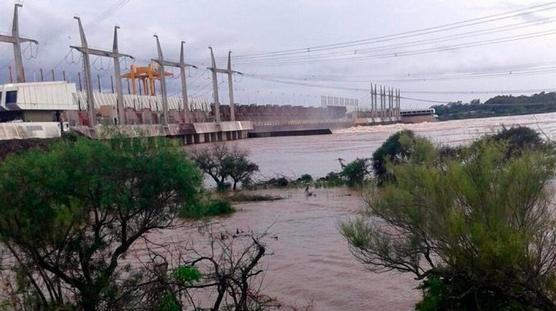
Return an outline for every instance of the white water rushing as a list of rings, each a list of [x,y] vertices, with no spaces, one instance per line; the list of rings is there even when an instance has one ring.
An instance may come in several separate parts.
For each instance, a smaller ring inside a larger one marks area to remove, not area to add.
[[[339,170],[338,157],[350,161],[359,158],[371,157],[373,152],[379,147],[388,136],[402,129],[410,129],[421,135],[427,137],[437,144],[458,144],[463,143],[488,133],[493,133],[502,126],[524,125],[543,132],[547,136],[552,139],[556,137],[556,113],[545,114],[461,120],[428,123],[357,127],[339,130],[330,135],[262,138],[250,139],[232,142],[232,144],[250,151],[250,156],[259,166],[261,170],[261,176],[266,178],[278,175],[285,175],[289,177],[295,177],[307,173],[315,177],[321,177],[334,170]]]

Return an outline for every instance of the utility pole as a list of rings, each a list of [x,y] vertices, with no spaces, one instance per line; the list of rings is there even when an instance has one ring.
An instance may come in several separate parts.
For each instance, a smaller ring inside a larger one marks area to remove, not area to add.
[[[371,116],[374,123],[376,113],[376,109],[375,104],[376,106],[375,97],[375,93],[374,88],[372,83],[371,82],[370,98],[371,96],[370,102],[371,100]]]
[[[381,122],[385,121],[384,120],[385,114],[385,94],[383,86],[381,86],[380,89],[380,112]]]
[[[215,60],[213,52],[212,47],[209,47],[211,54],[211,61],[212,67],[207,68],[212,71],[213,91],[213,99],[215,107],[215,122],[219,123],[221,121],[220,118],[220,108],[218,90],[217,74]]]
[[[160,65],[161,75],[161,85],[164,85],[164,89],[162,92],[164,113],[165,117],[168,113],[167,108],[167,99],[164,67],[166,66],[180,68],[180,75],[182,91],[182,97],[184,109],[190,112],[188,98],[186,76],[186,69],[189,67],[197,68],[197,66],[185,63],[185,56],[184,49],[185,41],[181,41],[180,60],[179,62],[174,62],[168,61],[163,59],[163,55],[158,35],[155,35],[157,46],[158,55],[158,59],[151,59]],[[167,119],[164,120],[167,122]]]
[[[209,47],[211,54],[211,61],[212,67],[207,68],[212,72],[213,84],[213,98],[215,102],[215,106],[216,122],[220,122],[220,108],[218,100],[218,90],[217,73],[223,73],[228,75],[229,101],[230,99],[230,121],[235,121],[235,107],[233,95],[233,74],[243,74],[240,72],[232,70],[231,65],[231,51],[229,51],[228,56],[227,69],[220,69],[216,67],[215,59],[213,49]]]
[[[388,117],[390,122],[392,121],[393,117],[393,89],[389,87],[388,90]]]
[[[22,83],[26,81],[23,63],[21,47],[21,43],[30,42],[38,45],[38,41],[31,39],[19,37],[19,27],[18,8],[24,7],[20,4],[15,4],[13,20],[12,27],[12,36],[0,35],[0,42],[11,43],[13,46],[14,55],[14,59],[16,74],[16,83]]]
[[[94,99],[91,72],[90,55],[113,58],[114,62],[114,75],[116,79],[117,104],[118,118],[120,124],[126,124],[122,89],[121,84],[121,77],[119,61],[120,57],[127,57],[133,59],[135,59],[130,55],[119,53],[118,48],[118,42],[117,31],[119,27],[115,25],[114,34],[113,51],[108,51],[90,48],[89,48],[80,18],[78,17],[74,17],[78,22],[81,41],[81,47],[69,46],[83,54],[84,77],[87,96],[87,106],[90,126],[94,128],[95,122]]]
[[[401,121],[401,92],[398,88],[397,92],[397,96],[396,97],[397,99],[396,104],[397,102],[397,107],[396,116],[398,121]]]

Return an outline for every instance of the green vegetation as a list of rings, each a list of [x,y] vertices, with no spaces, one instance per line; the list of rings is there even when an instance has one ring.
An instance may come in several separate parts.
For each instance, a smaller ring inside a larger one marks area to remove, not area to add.
[[[232,180],[232,188],[235,192],[238,183],[249,184],[253,174],[259,170],[258,165],[248,160],[248,152],[234,148],[230,148],[225,144],[215,144],[211,146],[195,150],[191,155],[193,160],[203,172],[212,178],[216,184],[219,191],[227,191],[230,187],[228,179]]]
[[[325,187],[339,187],[343,186],[354,187],[359,187],[368,182],[371,178],[370,159],[359,159],[359,158],[347,164],[343,164],[342,159],[340,159],[340,164],[342,168],[340,172],[330,172],[325,176],[314,180],[312,176],[308,174],[304,174],[296,179],[292,179],[285,176],[274,177],[267,180],[261,181],[250,185],[249,189],[254,190],[262,188],[264,189],[271,188],[307,188],[313,186],[318,188]]]
[[[550,145],[541,141],[535,133],[523,128],[510,128],[453,152],[447,152],[445,148],[435,148],[428,140],[412,135],[411,152],[395,161],[387,161],[385,171],[391,176],[383,181],[382,187],[369,186],[365,209],[360,216],[341,224],[341,232],[346,238],[355,257],[373,271],[380,272],[393,270],[414,275],[421,283],[424,298],[415,306],[418,311],[441,310],[556,310],[556,219],[550,203],[553,193],[549,187],[556,168],[556,157]]]
[[[419,147],[430,148],[427,143],[422,141],[422,138],[418,137],[410,130],[403,130],[392,135],[374,152],[372,157],[374,174],[377,184],[381,185],[385,182],[391,180],[393,176],[388,169],[388,165],[395,165],[405,163],[407,163],[413,155],[418,153],[424,150],[418,150]]]
[[[333,172],[329,172],[326,176],[319,178],[315,181],[315,186],[318,187],[339,187],[345,185],[345,183],[343,179],[342,178],[341,173],[335,172],[331,171]]]
[[[252,284],[259,272],[258,262],[264,256],[266,248],[256,234],[233,235],[219,234],[206,236],[211,249],[207,253],[162,241],[151,242],[149,234],[174,228],[178,216],[194,218],[231,213],[233,209],[228,201],[211,199],[202,189],[202,174],[177,146],[164,139],[118,137],[103,141],[80,138],[58,141],[44,150],[34,149],[7,157],[0,165],[0,254],[4,259],[0,268],[0,274],[3,284],[0,288],[0,308],[8,310],[185,310],[198,309],[196,296],[209,297],[208,293],[217,293],[214,301],[203,301],[213,309],[249,310],[246,306],[263,306],[269,301]],[[242,240],[237,247],[231,247],[235,240]]]
[[[195,204],[189,205],[184,206],[178,210],[178,217],[188,219],[193,219],[197,220],[209,217],[232,214],[235,210],[231,205],[230,201],[218,198],[214,200],[211,196],[207,195],[202,198]]]
[[[483,104],[478,99],[473,100],[469,103],[453,102],[446,105],[440,105],[432,106],[438,116],[439,120],[447,120],[473,118],[478,118],[500,116],[545,113],[556,111],[556,92],[546,93],[544,92],[530,96],[497,96],[488,100]]]
[[[47,153],[34,150],[15,156],[8,157],[0,166],[0,240],[12,256],[19,259],[15,263],[17,278],[25,280],[25,288],[19,289],[29,297],[33,297],[33,309],[52,308],[74,304],[85,310],[97,310],[101,305],[118,306],[117,298],[125,292],[124,284],[138,281],[137,276],[124,273],[121,259],[135,243],[150,231],[170,227],[179,208],[195,204],[201,185],[201,174],[177,149],[165,144],[164,140],[128,139],[117,139],[107,142],[79,139],[74,143],[62,141],[52,146]]]
[[[304,174],[300,176],[296,181],[300,183],[309,184],[312,182],[313,182],[313,177],[311,175],[307,174]]]
[[[365,182],[367,178],[370,174],[370,166],[369,159],[359,159],[359,158],[355,160],[342,167],[341,175],[344,179],[347,186],[351,187],[360,186]]]
[[[201,273],[197,267],[187,265],[183,265],[178,267],[174,270],[173,276],[176,280],[182,283],[191,283],[198,282],[201,278]]]

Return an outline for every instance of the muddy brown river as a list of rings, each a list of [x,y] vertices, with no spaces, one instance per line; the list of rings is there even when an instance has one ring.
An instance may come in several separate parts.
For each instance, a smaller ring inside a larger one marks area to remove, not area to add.
[[[241,230],[269,231],[269,235],[277,237],[266,242],[272,254],[265,258],[263,265],[267,271],[265,276],[264,293],[275,297],[285,306],[302,307],[311,303],[314,310],[412,310],[421,293],[415,289],[417,283],[411,276],[393,272],[379,274],[368,271],[350,255],[347,245],[338,231],[338,221],[355,214],[362,204],[360,196],[345,189],[314,189],[316,196],[307,197],[303,190],[287,190],[278,193],[287,198],[279,201],[238,204],[236,213],[229,217],[215,220],[216,227],[222,226],[232,231]],[[375,149],[391,134],[401,129],[411,129],[439,144],[460,144],[485,134],[493,132],[502,125],[510,126],[517,124],[526,125],[543,132],[548,137],[553,138],[556,134],[556,113],[549,114],[404,125],[392,125],[373,127],[361,127],[341,130],[331,135],[249,139],[232,143],[250,151],[251,157],[261,168],[261,177],[280,175],[294,177],[306,173],[319,177],[330,171],[339,169],[338,157],[349,161],[359,157],[370,157]]]

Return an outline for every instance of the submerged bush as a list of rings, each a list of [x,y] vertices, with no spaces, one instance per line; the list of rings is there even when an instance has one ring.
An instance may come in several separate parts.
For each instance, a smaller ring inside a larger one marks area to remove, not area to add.
[[[347,186],[352,187],[357,186],[361,186],[366,180],[370,174],[370,159],[359,159],[359,158],[349,163],[342,168],[341,174],[344,179]]]
[[[202,275],[198,268],[193,266],[187,265],[182,265],[174,269],[173,276],[176,281],[183,283],[193,283],[199,281]]]
[[[340,173],[331,171],[324,177],[318,178],[315,184],[316,187],[335,187],[344,185],[344,182]]]
[[[195,205],[187,205],[179,210],[178,215],[180,218],[189,219],[201,219],[207,217],[226,215],[233,214],[235,210],[229,201],[222,199],[205,198],[199,202]]]
[[[307,184],[312,182],[313,181],[313,177],[309,174],[303,174],[295,181],[299,183],[303,183]]]

